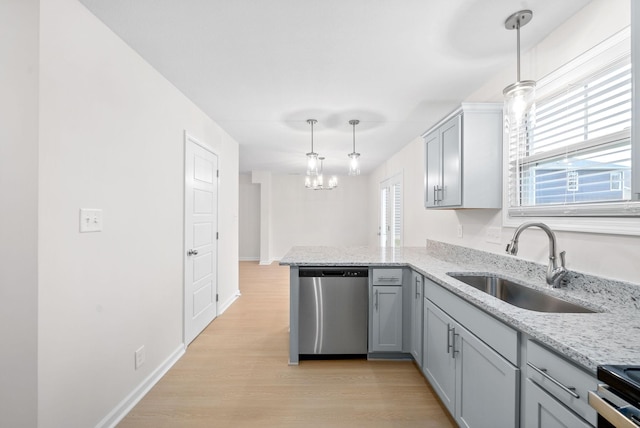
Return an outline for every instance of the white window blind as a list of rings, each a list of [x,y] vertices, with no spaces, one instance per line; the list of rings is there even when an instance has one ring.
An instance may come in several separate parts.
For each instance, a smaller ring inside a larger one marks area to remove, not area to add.
[[[631,202],[631,104],[632,84],[629,31],[625,30],[538,82],[538,87],[535,112],[529,116],[517,135],[508,135],[508,201],[509,216],[601,216],[640,215],[640,205]]]
[[[393,199],[393,246],[398,247],[402,246],[402,228],[402,196],[401,183],[395,183],[392,185]]]
[[[381,182],[380,187],[381,191],[380,196],[380,246],[399,247],[403,245],[402,212],[402,174],[400,173]]]

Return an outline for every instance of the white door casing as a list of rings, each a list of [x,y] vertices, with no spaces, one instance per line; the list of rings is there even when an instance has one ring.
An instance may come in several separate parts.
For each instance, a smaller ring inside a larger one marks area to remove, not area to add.
[[[217,315],[217,230],[218,208],[218,157],[212,151],[185,132],[185,186],[184,255],[184,340],[185,346],[192,342]]]

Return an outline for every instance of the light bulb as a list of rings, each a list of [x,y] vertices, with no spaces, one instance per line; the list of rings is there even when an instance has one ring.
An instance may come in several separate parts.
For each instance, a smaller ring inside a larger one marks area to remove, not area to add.
[[[360,172],[359,167],[358,161],[359,153],[352,153],[348,155],[350,158],[349,173],[347,173],[351,176],[359,175]]]
[[[307,175],[318,175],[318,156],[316,153],[310,152],[312,153],[307,153]]]

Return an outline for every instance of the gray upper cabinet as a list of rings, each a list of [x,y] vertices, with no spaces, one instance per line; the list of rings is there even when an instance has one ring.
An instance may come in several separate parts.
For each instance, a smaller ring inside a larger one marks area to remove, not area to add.
[[[502,105],[493,103],[463,103],[461,107],[423,134],[425,145],[425,208],[500,208],[502,188]]]

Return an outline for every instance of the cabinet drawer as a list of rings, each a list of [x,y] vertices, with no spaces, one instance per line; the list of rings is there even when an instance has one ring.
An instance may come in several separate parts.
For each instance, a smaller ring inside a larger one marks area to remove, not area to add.
[[[527,341],[527,377],[539,386],[547,391],[558,400],[570,408],[576,413],[595,426],[597,422],[597,413],[588,403],[588,391],[597,389],[597,381],[596,377],[581,369],[557,354],[543,347],[532,340]]]
[[[514,365],[518,366],[518,332],[485,312],[445,289],[441,286],[425,278],[424,283],[424,297],[429,299],[475,335]]]
[[[402,268],[394,268],[392,269],[373,269],[373,273],[372,277],[373,285],[393,285],[402,286]]]
[[[592,428],[592,426],[580,418],[529,379],[525,380],[525,394],[526,400],[523,406],[525,414],[524,423],[524,428],[535,428],[557,426],[576,428]]]

